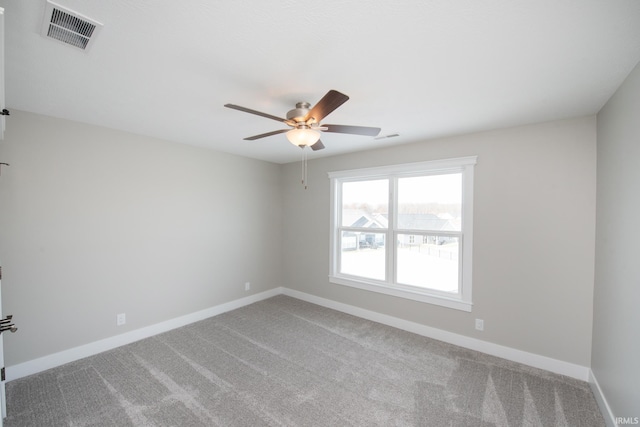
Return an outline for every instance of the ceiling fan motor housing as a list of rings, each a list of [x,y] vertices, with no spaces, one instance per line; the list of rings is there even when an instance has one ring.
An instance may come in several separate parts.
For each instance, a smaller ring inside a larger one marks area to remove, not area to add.
[[[298,124],[302,125],[306,125],[305,117],[306,117],[310,110],[311,105],[307,102],[296,102],[296,108],[289,111],[286,116],[287,120],[292,120]],[[312,120],[315,122],[315,119]]]

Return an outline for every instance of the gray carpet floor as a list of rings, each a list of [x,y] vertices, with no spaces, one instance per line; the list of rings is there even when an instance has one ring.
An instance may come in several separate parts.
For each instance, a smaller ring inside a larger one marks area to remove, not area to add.
[[[8,412],[5,426],[390,426],[605,426],[604,421],[587,383],[440,342],[284,296],[278,296],[197,323],[34,375],[9,382],[7,386]]]

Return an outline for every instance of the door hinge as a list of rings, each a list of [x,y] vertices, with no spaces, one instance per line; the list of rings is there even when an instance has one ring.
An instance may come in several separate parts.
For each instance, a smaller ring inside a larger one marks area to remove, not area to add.
[[[0,370],[0,381],[4,381],[6,380],[5,369],[3,366]]]

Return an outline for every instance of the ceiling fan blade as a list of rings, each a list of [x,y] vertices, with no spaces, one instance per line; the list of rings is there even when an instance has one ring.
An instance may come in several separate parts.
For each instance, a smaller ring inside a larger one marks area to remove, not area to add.
[[[310,147],[313,151],[317,151],[325,148],[325,147],[321,141],[322,140],[318,140],[317,142],[310,146]]]
[[[346,95],[334,90],[330,90],[309,112],[304,118],[304,121],[308,121],[310,118],[314,118],[316,123],[320,123],[322,119],[339,107],[350,98]]]
[[[244,140],[252,141],[255,140],[266,137],[283,133],[287,132],[291,129],[280,129],[282,130],[278,130],[261,134],[244,138]]]
[[[341,125],[324,124],[322,125],[325,129],[324,132],[342,133],[349,134],[368,136],[377,136],[380,132],[382,128],[372,127],[357,126]]]
[[[267,118],[281,122],[286,123],[289,121],[285,119],[265,113],[247,108],[240,106],[232,104],[224,104],[225,107],[237,110],[248,113],[253,114]]]

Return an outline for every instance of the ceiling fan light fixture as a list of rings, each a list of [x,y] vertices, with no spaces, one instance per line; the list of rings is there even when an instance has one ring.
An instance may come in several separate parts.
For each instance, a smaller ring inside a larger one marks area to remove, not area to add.
[[[305,128],[300,128],[296,129],[293,129],[287,132],[286,131],[286,136],[289,141],[294,145],[301,147],[310,146],[316,143],[320,138],[320,132],[311,129]]]

